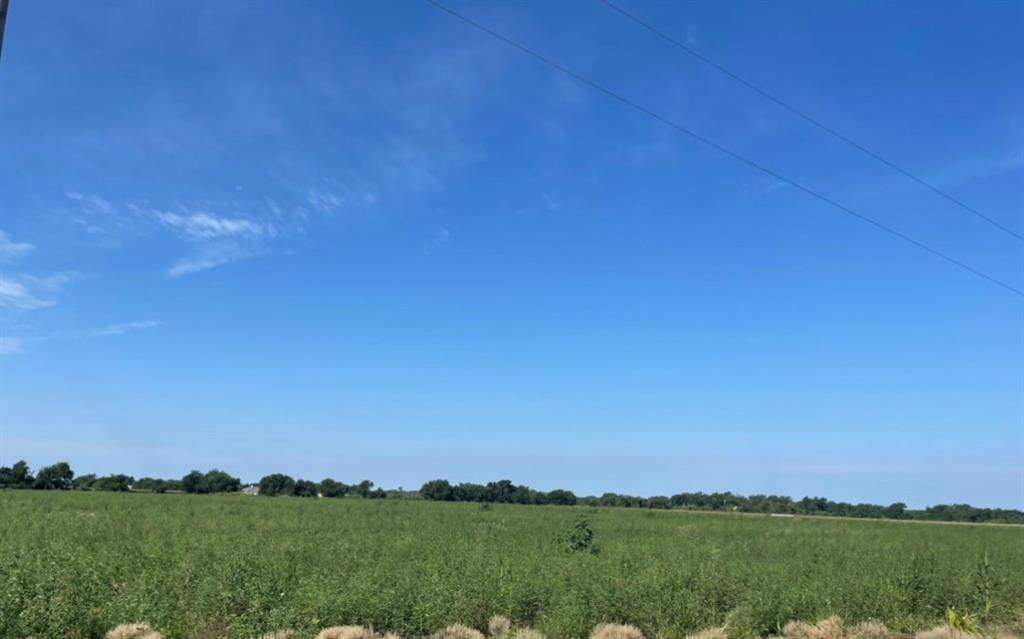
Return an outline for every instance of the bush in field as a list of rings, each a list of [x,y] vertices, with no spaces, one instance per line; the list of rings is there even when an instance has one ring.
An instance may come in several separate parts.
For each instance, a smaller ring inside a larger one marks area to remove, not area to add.
[[[275,473],[262,477],[259,483],[259,494],[262,496],[270,496],[291,495],[296,481],[290,476],[278,473]]]
[[[587,517],[579,517],[565,536],[565,545],[569,551],[578,553],[597,554],[599,549],[594,540],[594,534]]]

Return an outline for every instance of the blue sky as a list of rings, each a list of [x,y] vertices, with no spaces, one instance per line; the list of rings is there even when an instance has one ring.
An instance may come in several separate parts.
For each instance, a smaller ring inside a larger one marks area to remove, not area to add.
[[[411,488],[434,476],[474,482],[506,477],[541,488],[662,494],[694,489],[822,495],[841,500],[1024,507],[1024,301],[615,103],[423,3],[13,2],[10,9],[0,75],[0,464],[24,457],[34,466],[66,459],[78,470],[178,477],[192,468],[222,467],[252,481],[271,471]],[[625,6],[701,52],[1018,231],[1024,231],[1024,59],[1019,54],[1024,7],[1011,3],[650,3],[622,0]],[[801,121],[594,2],[453,3],[453,7],[661,114],[1015,286],[1024,287],[1024,245]]]

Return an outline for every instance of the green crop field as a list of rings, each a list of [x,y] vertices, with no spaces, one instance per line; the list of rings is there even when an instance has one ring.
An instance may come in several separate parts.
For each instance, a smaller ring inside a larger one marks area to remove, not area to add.
[[[674,638],[727,622],[730,637],[767,635],[791,619],[817,620],[836,613],[848,621],[876,619],[901,632],[928,627],[944,621],[948,607],[981,615],[985,625],[1020,632],[1024,613],[1024,528],[819,519],[565,507],[458,504],[399,500],[315,499],[68,492],[0,491],[0,638],[100,637],[114,624],[146,620],[169,637],[250,637],[286,627],[310,637],[327,625],[356,623],[407,634],[424,634],[456,621],[483,629],[492,614],[501,613],[557,638],[584,637],[597,622],[627,622],[639,626],[648,637]],[[573,551],[565,539],[580,516],[588,520],[594,544]]]

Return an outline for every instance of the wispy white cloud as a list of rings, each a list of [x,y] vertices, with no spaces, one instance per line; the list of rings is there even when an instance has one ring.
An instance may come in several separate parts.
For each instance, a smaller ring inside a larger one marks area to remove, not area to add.
[[[0,275],[0,306],[20,310],[35,310],[52,307],[57,304],[55,296],[68,283],[77,275],[72,271],[57,272],[45,277],[37,277],[29,275]]]
[[[25,256],[32,252],[35,248],[34,244],[13,241],[6,232],[0,230],[0,262],[8,262]]]
[[[97,337],[121,335],[129,332],[154,328],[161,326],[163,322],[159,320],[144,320],[142,321],[135,321],[110,324],[103,328],[93,330],[89,335]]]
[[[267,253],[267,243],[279,235],[278,224],[283,224],[286,231],[290,228],[283,218],[283,211],[273,199],[263,198],[254,205],[261,211],[258,216],[227,215],[183,207],[180,213],[165,211],[152,211],[152,216],[161,227],[172,230],[194,247],[192,253],[181,258],[166,271],[169,277],[178,277],[211,269]]]
[[[154,215],[158,222],[183,234],[190,239],[206,240],[210,239],[247,236],[252,237],[275,236],[276,232],[273,225],[255,222],[251,220],[242,218],[231,218],[219,216],[205,212],[190,212],[183,214],[157,211]]]
[[[17,281],[10,277],[0,275],[0,306],[22,310],[34,310],[53,306],[57,303],[51,299],[44,299],[35,295],[24,283]]]
[[[19,338],[11,337],[0,337],[0,355],[7,355],[20,352],[22,346],[22,342]]]
[[[306,202],[315,212],[327,215],[332,214],[346,205],[344,196],[332,191],[327,191],[314,188],[310,188],[307,193]]]
[[[167,270],[167,274],[171,277],[178,277],[211,269],[261,255],[266,252],[255,248],[247,248],[235,242],[218,242],[201,245],[194,254],[181,259]]]
[[[75,191],[65,191],[66,198],[72,202],[70,210],[62,209],[72,223],[79,226],[88,233],[95,236],[105,243],[116,242],[117,238],[127,232],[138,223],[139,213],[138,207],[130,206],[119,207],[112,202],[96,194],[85,194]]]

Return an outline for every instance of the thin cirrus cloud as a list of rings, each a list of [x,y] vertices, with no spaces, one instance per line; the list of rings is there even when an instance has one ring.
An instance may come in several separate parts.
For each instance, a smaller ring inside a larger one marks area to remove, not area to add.
[[[244,218],[235,218],[221,217],[205,212],[193,212],[185,214],[181,214],[170,212],[156,212],[155,217],[160,224],[184,234],[187,238],[197,240],[206,240],[222,238],[247,237],[272,237],[276,236],[276,231],[272,225],[260,223]]]
[[[35,247],[32,243],[16,242],[5,232],[0,229],[0,262],[10,262],[25,256],[34,251]]]
[[[228,241],[203,244],[199,246],[194,254],[183,258],[167,269],[167,275],[171,277],[178,277],[207,270],[265,254],[267,250],[256,247],[246,247],[237,242]]]
[[[146,320],[140,321],[114,323],[102,328],[93,330],[90,335],[96,337],[112,336],[121,335],[130,332],[154,328],[161,326],[163,322],[159,320]]]
[[[307,218],[309,209],[322,214],[329,214],[345,205],[345,197],[334,191],[310,189],[294,201],[283,206],[270,197],[261,197],[249,202],[247,215],[217,213],[217,208],[238,208],[247,205],[236,201],[225,203],[207,202],[201,209],[182,206],[175,210],[161,209],[132,201],[112,202],[102,197],[70,191],[64,194],[81,209],[81,214],[97,229],[106,221],[111,222],[97,233],[107,236],[151,235],[155,230],[169,232],[192,248],[166,269],[164,273],[173,278],[195,273],[271,253],[271,244],[282,236],[302,231],[301,222]],[[110,208],[100,213],[96,201]]]
[[[100,338],[123,335],[128,333],[156,328],[162,326],[164,322],[160,320],[144,320],[114,323],[103,327],[90,330],[72,330],[33,334],[26,337],[14,337],[8,336],[0,337],[0,355],[10,355],[22,352],[27,341],[36,343],[57,340],[76,340],[92,338]]]
[[[22,344],[21,339],[17,338],[3,336],[5,337],[0,337],[0,355],[7,355],[20,352]]]
[[[63,271],[54,273],[45,277],[39,277],[28,275],[0,275],[0,307],[28,311],[52,307],[57,304],[56,295],[63,289],[65,285],[76,277],[76,273],[71,271]]]
[[[174,230],[182,237],[195,246],[191,254],[180,259],[167,270],[167,275],[174,278],[211,269],[267,253],[263,241],[277,236],[277,228],[268,222],[259,222],[245,218],[233,218],[215,215],[207,212],[187,212],[183,214],[168,212],[155,212],[154,216],[161,225]]]

